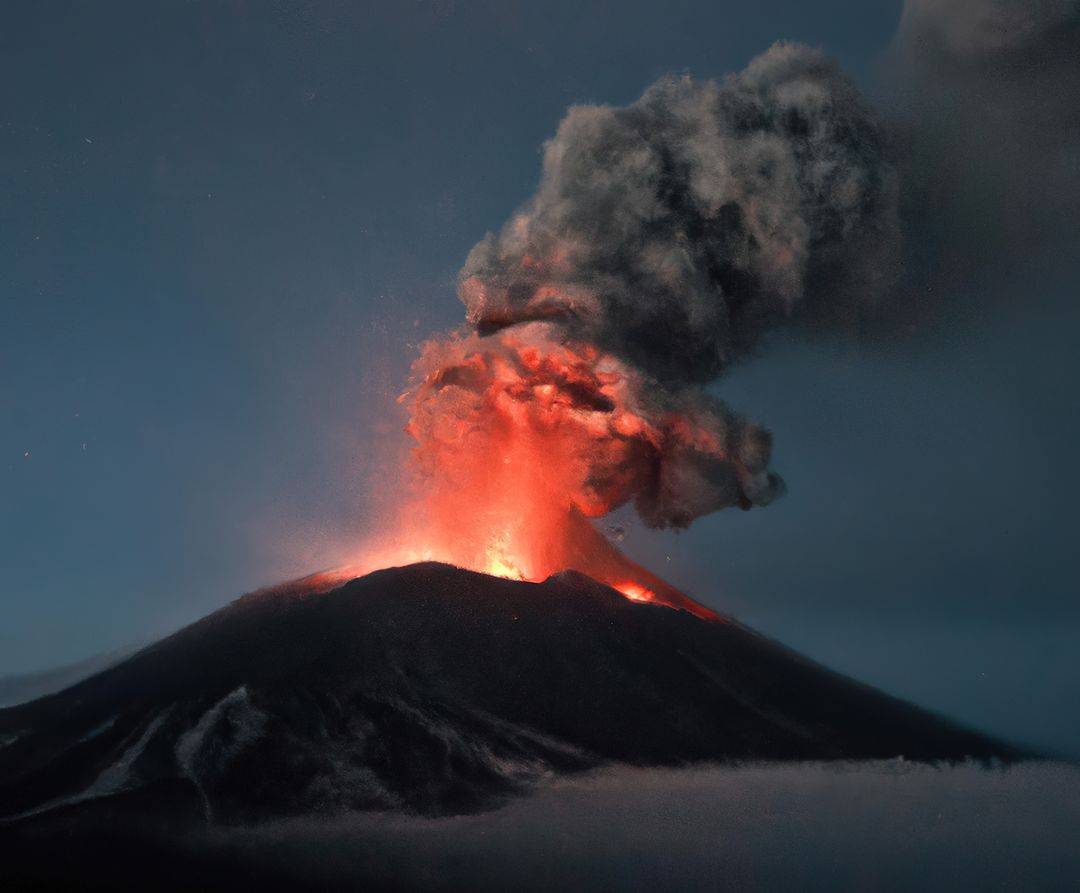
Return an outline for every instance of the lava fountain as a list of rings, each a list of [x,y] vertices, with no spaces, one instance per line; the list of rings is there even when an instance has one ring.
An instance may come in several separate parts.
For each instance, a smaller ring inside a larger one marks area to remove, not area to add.
[[[869,109],[840,70],[816,50],[779,43],[738,74],[718,83],[665,77],[628,107],[586,106],[572,108],[545,149],[542,178],[536,194],[497,235],[490,234],[472,250],[460,274],[458,293],[467,310],[467,326],[422,344],[410,389],[403,397],[420,485],[405,505],[384,562],[435,559],[502,576],[535,581],[571,568],[613,585],[633,600],[653,601],[715,616],[625,557],[589,521],[631,503],[647,526],[683,528],[702,515],[723,508],[765,506],[782,492],[782,480],[770,470],[771,436],[762,426],[729,410],[706,388],[731,365],[755,351],[769,331],[796,314],[844,320],[845,327],[888,269],[896,234],[895,177]]]
[[[717,491],[744,493],[754,475],[766,474],[767,453],[748,464],[744,428],[718,405],[709,408],[658,397],[655,387],[639,371],[591,345],[561,339],[550,323],[529,322],[485,337],[472,333],[428,342],[415,366],[417,386],[401,398],[411,412],[407,430],[417,443],[413,457],[426,484],[412,514],[423,519],[424,535],[452,563],[501,576],[538,581],[564,569],[578,570],[609,584],[633,598],[687,608],[704,616],[712,614],[628,559],[589,523],[633,499],[643,517],[664,518],[666,524],[683,525],[690,522],[696,507],[676,498],[676,490],[694,489],[702,500],[716,499]]]

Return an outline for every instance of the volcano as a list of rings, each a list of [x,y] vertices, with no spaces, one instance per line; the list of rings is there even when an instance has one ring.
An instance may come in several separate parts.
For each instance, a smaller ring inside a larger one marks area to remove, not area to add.
[[[915,761],[1012,760],[1025,756],[1019,750],[836,674],[726,617],[634,601],[582,574],[566,571],[537,584],[493,577],[442,564],[426,563],[375,572],[339,585],[318,577],[244,596],[225,608],[58,694],[0,711],[0,804],[5,824],[59,823],[67,828],[129,822],[184,826],[242,823],[287,816],[387,809],[435,815],[486,810],[544,778],[610,763],[671,766],[710,761],[852,760],[901,757]]]

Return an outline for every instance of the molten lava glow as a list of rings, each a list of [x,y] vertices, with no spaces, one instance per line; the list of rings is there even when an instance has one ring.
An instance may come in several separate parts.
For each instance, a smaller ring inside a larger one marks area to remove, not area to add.
[[[623,582],[612,586],[629,599],[635,601],[648,602],[655,601],[657,597],[655,593],[635,582]]]
[[[551,338],[547,323],[532,323],[487,337],[472,335],[427,343],[415,367],[417,386],[402,398],[410,410],[409,432],[417,443],[413,455],[419,475],[415,494],[402,500],[400,519],[384,545],[367,549],[363,564],[369,569],[432,559],[506,578],[538,582],[565,569],[577,570],[616,587],[629,598],[685,608],[702,617],[716,616],[632,562],[595,530],[587,518],[599,517],[631,499],[663,501],[660,453],[672,440],[715,455],[725,448],[709,420],[648,406],[636,390],[634,377],[616,360],[590,346],[562,343]]]

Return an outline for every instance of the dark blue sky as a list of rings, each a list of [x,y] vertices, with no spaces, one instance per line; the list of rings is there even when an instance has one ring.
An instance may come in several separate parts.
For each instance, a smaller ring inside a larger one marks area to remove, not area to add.
[[[469,248],[527,198],[539,177],[539,149],[571,102],[630,102],[659,74],[686,70],[703,79],[739,69],[777,38],[820,44],[875,96],[889,91],[880,63],[900,19],[900,2],[617,3],[411,2],[403,3],[8,3],[0,17],[0,601],[0,674],[43,668],[158,635],[214,609],[242,591],[339,562],[374,523],[401,421],[393,409],[419,338],[462,320],[453,280]],[[679,537],[630,529],[629,551],[694,595],[837,668],[1004,734],[1080,753],[1080,613],[1075,566],[1077,473],[1077,260],[1051,242],[949,281],[948,312],[934,312],[907,337],[867,346],[784,340],[716,386],[718,394],[771,427],[789,495],[766,510],[718,513]]]

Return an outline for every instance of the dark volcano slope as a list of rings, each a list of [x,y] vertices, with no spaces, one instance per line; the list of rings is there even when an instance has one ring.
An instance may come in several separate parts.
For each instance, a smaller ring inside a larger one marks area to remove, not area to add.
[[[433,814],[483,809],[547,774],[577,770],[611,761],[662,766],[697,761],[865,759],[902,756],[913,760],[1016,759],[1022,753],[822,668],[736,623],[710,622],[664,607],[632,602],[589,578],[568,572],[540,584],[502,580],[435,563],[377,572],[328,592],[313,593],[301,585],[253,594],[61,693],[0,712],[0,814],[9,819],[102,823],[135,816],[179,823],[248,821],[293,814],[361,809],[401,809]]]

